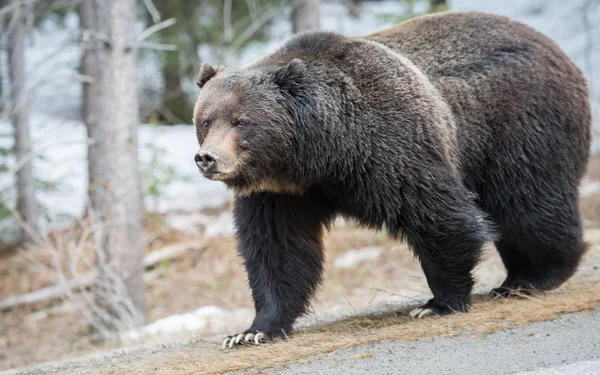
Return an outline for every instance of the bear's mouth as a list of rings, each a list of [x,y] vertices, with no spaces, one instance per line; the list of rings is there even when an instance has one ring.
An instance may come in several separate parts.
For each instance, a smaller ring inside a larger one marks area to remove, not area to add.
[[[226,181],[227,179],[227,175],[229,174],[218,172],[206,172],[208,173],[203,173],[203,176],[208,179],[210,180],[217,181]]]

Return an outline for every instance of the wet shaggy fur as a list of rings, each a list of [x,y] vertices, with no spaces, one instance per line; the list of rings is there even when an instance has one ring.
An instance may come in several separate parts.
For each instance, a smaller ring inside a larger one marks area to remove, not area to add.
[[[590,141],[590,109],[585,79],[568,57],[549,39],[526,26],[503,17],[471,12],[430,15],[366,37],[350,38],[327,32],[312,32],[293,37],[281,49],[246,68],[211,72],[205,68],[199,83],[204,86],[195,113],[200,147],[213,130],[198,125],[208,116],[224,130],[234,117],[245,115],[249,119],[246,126],[228,130],[235,132],[236,156],[240,163],[235,173],[220,179],[237,192],[234,209],[240,253],[246,266],[257,315],[247,332],[265,332],[268,338],[288,335],[296,318],[305,312],[323,274],[322,232],[338,214],[375,229],[386,229],[392,236],[405,239],[419,259],[434,297],[424,306],[439,314],[468,310],[473,280],[471,273],[486,241],[494,240],[509,274],[495,293],[506,296],[510,290],[547,290],[557,287],[573,274],[584,251],[577,189],[587,163]],[[217,101],[226,94],[229,105]],[[285,185],[295,189],[277,189]]]

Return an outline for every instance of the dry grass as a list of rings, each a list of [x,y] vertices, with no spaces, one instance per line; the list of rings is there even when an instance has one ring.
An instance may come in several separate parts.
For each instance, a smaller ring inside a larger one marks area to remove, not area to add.
[[[359,316],[301,331],[292,336],[287,340],[273,345],[253,346],[231,350],[221,350],[216,343],[207,349],[207,343],[199,343],[197,347],[192,347],[173,353],[155,353],[148,362],[136,361],[117,370],[99,371],[100,374],[112,374],[129,372],[173,375],[196,374],[219,374],[231,371],[256,370],[268,368],[280,368],[291,362],[303,361],[313,356],[383,340],[402,340],[409,341],[434,336],[455,336],[461,334],[467,334],[477,337],[501,330],[513,328],[528,323],[554,319],[566,313],[584,311],[600,307],[600,284],[594,279],[575,279],[557,290],[543,295],[506,300],[494,300],[486,296],[476,296],[471,312],[444,317],[438,317],[416,320],[407,315],[408,310],[374,316]],[[354,359],[368,358],[367,352]]]

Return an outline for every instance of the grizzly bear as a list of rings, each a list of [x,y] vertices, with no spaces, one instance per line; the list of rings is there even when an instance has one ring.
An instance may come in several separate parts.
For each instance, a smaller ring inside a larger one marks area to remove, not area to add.
[[[553,41],[523,24],[498,16],[474,12],[458,12],[423,16],[366,37],[347,37],[329,32],[309,32],[295,36],[275,52],[244,68],[216,68],[204,63],[199,74],[200,95],[195,107],[194,120],[200,149],[195,156],[196,165],[206,178],[223,182],[235,193],[234,214],[239,251],[245,265],[256,311],[255,320],[247,331],[228,337],[222,345],[230,347],[247,342],[259,343],[288,336],[296,319],[305,313],[323,275],[323,234],[338,214],[369,228],[386,230],[394,238],[405,239],[421,264],[433,297],[410,314],[417,317],[468,311],[473,283],[472,272],[487,241],[494,241],[508,272],[505,282],[492,293],[507,297],[515,290],[528,293],[556,288],[574,273],[585,249],[578,203],[578,186],[586,167],[590,145],[591,119],[588,92],[583,74]]]

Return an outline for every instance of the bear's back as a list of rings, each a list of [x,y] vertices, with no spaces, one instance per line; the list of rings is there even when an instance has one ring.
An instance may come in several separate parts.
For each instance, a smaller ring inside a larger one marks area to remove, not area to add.
[[[366,39],[380,43],[407,57],[433,80],[444,77],[468,79],[485,76],[498,69],[512,68],[511,64],[524,64],[538,62],[560,61],[560,68],[571,73],[578,70],[553,41],[529,27],[501,16],[477,12],[449,12],[416,18],[386,30],[363,37]]]

